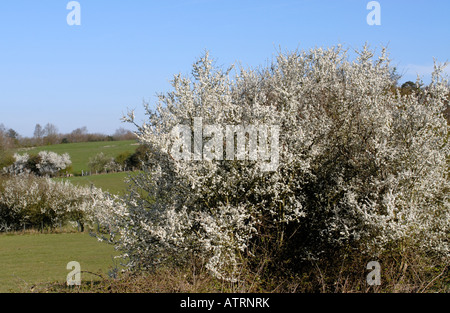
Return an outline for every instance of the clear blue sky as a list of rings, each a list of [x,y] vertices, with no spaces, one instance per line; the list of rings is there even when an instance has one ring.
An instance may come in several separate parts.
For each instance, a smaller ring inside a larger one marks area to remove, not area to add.
[[[379,0],[381,7],[381,26],[369,26],[366,21],[368,0],[162,0],[79,0],[81,7],[81,26],[69,26],[65,20],[70,11],[65,8],[70,0],[5,0],[0,2],[0,122],[24,136],[31,136],[37,122],[44,126],[47,122],[55,124],[61,132],[70,132],[75,128],[86,126],[90,132],[113,133],[118,127],[134,128],[119,121],[128,108],[136,108],[138,120],[144,120],[142,101],[146,100],[155,103],[155,94],[170,89],[169,81],[175,73],[189,74],[192,63],[207,49],[218,64],[229,65],[239,60],[244,66],[259,66],[270,60],[280,46],[282,50],[306,49],[339,44],[349,47],[359,48],[367,41],[374,49],[387,44],[394,63],[404,75],[402,81],[415,80],[418,72],[428,82],[434,57],[441,61],[450,60],[450,0],[409,1],[403,0]]]

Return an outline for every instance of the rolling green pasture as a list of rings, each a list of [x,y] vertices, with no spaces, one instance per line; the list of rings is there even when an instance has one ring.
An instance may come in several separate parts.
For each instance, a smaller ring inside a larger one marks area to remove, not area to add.
[[[86,271],[106,276],[109,270],[114,267],[113,257],[119,254],[111,245],[101,242],[85,233],[62,233],[60,234],[30,234],[0,235],[0,293],[19,292],[29,292],[33,290],[33,286],[41,286],[51,282],[65,282],[67,275],[70,271],[66,269],[67,263],[71,261],[76,261],[80,263],[82,273],[81,275],[82,282],[98,281],[100,277],[82,271]]]
[[[101,152],[108,156],[114,157],[121,153],[126,152],[134,153],[138,145],[136,140],[129,140],[125,141],[113,141],[91,142],[74,143],[50,145],[46,146],[41,146],[29,149],[18,149],[16,152],[20,154],[26,153],[31,154],[36,154],[41,151],[51,151],[59,154],[68,153],[70,156],[72,163],[73,173],[77,175],[81,173],[82,170],[87,171],[89,159]]]
[[[127,185],[125,179],[132,173],[126,172],[120,172],[118,173],[112,173],[96,175],[88,176],[78,176],[66,178],[55,178],[55,180],[62,181],[68,181],[75,185],[80,186],[84,186],[89,187],[92,183],[95,187],[100,188],[104,191],[121,196],[125,193],[127,189]]]
[[[43,286],[51,282],[65,282],[67,275],[70,271],[66,269],[67,263],[71,261],[79,262],[83,271],[105,275],[114,267],[113,257],[119,254],[112,246],[98,241],[94,238],[85,233],[67,233],[35,234],[0,234],[0,293],[11,292],[29,292],[33,290],[33,286]],[[101,152],[108,156],[114,157],[123,152],[134,152],[138,146],[135,140],[129,141],[95,142],[53,145],[38,147],[30,149],[20,149],[15,152],[22,153],[35,154],[41,151],[52,151],[59,154],[68,153],[71,158],[74,175],[81,174],[81,170],[88,170],[89,158]],[[124,178],[133,173],[125,172],[86,176],[79,176],[64,178],[55,178],[55,180],[67,180],[76,185],[88,186],[93,185],[105,191],[119,195],[124,195],[127,185]],[[82,272],[82,281],[86,282],[99,280],[97,275]]]

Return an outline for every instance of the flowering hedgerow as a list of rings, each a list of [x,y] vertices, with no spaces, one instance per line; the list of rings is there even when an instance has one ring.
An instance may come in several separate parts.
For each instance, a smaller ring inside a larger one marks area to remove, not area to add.
[[[70,157],[67,153],[60,155],[54,152],[45,151],[41,151],[35,156],[31,157],[26,153],[22,155],[18,154],[19,153],[14,154],[15,162],[10,166],[3,169],[3,172],[14,175],[27,175],[32,173],[39,176],[54,176],[60,171],[68,168],[72,163]]]
[[[402,95],[395,90],[394,72],[384,48],[378,57],[366,46],[357,52],[357,58],[351,61],[346,50],[339,46],[331,48],[279,54],[270,66],[257,69],[239,69],[233,77],[232,69],[224,70],[217,68],[207,54],[194,64],[191,77],[175,76],[172,82],[173,91],[160,95],[156,112],[147,105],[148,122],[138,126],[137,136],[150,150],[148,169],[134,178],[126,204],[117,206],[111,220],[120,233],[115,244],[129,256],[131,266],[149,267],[169,261],[183,262],[187,255],[193,253],[207,261],[207,266],[217,277],[234,280],[244,260],[255,260],[274,250],[285,262],[326,257],[337,251],[350,248],[361,253],[379,253],[391,246],[406,247],[410,245],[429,253],[448,256],[450,219],[448,165],[448,126],[443,114],[445,103],[450,92],[448,82],[442,76],[442,66],[436,65],[430,85],[408,95]],[[263,173],[255,160],[178,160],[170,154],[174,139],[172,130],[179,125],[188,125],[193,132],[194,118],[200,118],[207,125],[279,125],[279,166],[275,171]],[[130,112],[124,120],[134,123],[134,113]]]
[[[104,220],[107,215],[109,221],[110,213],[115,211],[120,204],[118,197],[104,193],[100,188],[75,186],[66,181],[55,181],[46,177],[38,177],[31,175],[22,175],[7,178],[0,183],[0,223],[3,228],[13,230],[15,229],[49,227],[54,228],[61,226],[67,222],[89,226],[93,230],[97,224],[104,225],[110,224]]]

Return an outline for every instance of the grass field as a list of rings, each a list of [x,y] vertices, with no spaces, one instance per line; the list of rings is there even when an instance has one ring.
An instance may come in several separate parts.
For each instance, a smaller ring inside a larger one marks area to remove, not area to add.
[[[70,182],[75,185],[89,187],[92,183],[95,187],[100,188],[104,191],[121,196],[125,193],[127,189],[127,185],[125,179],[133,173],[125,172],[121,172],[119,173],[112,173],[96,175],[88,176],[80,176],[65,178],[55,178],[55,180],[61,181],[66,180]]]
[[[66,269],[67,263],[71,261],[76,261],[80,263],[82,274],[81,278],[83,282],[95,281],[99,280],[98,276],[84,272],[101,273],[106,276],[109,270],[114,268],[113,257],[119,253],[111,246],[105,243],[99,242],[94,238],[84,233],[64,233],[60,234],[48,234],[0,235],[0,293],[11,292],[30,292],[34,286],[51,282],[65,282],[67,274],[71,271]]]
[[[108,156],[114,157],[123,152],[135,152],[138,145],[136,140],[129,140],[127,141],[113,141],[73,143],[42,146],[29,149],[20,149],[16,151],[20,154],[26,153],[31,154],[36,154],[41,151],[51,151],[59,154],[68,153],[70,156],[72,163],[73,173],[76,175],[80,175],[82,170],[87,171],[89,159],[90,158],[101,152]]]
[[[70,233],[40,234],[0,234],[0,293],[11,292],[29,292],[44,285],[54,282],[64,283],[69,272],[66,268],[68,262],[73,261],[80,262],[83,282],[98,281],[100,277],[85,272],[100,273],[105,276],[116,265],[112,258],[118,254],[111,245],[99,242],[85,233]],[[135,140],[128,141],[96,142],[50,145],[28,149],[21,149],[15,152],[22,153],[35,154],[41,151],[52,151],[59,154],[68,153],[71,157],[73,174],[81,174],[81,170],[88,170],[89,158],[101,152],[108,156],[114,157],[123,152],[134,152],[138,146]],[[88,186],[93,185],[111,193],[122,195],[126,192],[125,178],[132,173],[126,172],[85,176],[78,176],[66,178],[55,178],[55,180],[67,180],[76,185]]]

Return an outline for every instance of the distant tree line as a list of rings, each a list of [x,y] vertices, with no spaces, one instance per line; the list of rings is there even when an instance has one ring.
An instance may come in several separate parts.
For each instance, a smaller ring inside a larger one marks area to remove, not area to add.
[[[7,128],[2,124],[0,124],[0,151],[22,147],[28,147],[50,145],[64,143],[93,142],[104,141],[109,141],[132,140],[137,138],[134,133],[123,128],[117,129],[114,134],[109,135],[98,133],[90,133],[86,126],[78,128],[67,134],[60,133],[55,125],[51,123],[48,123],[43,126],[39,124],[35,125],[34,133],[32,137],[23,137],[18,132],[11,128]]]
[[[12,129],[8,129],[2,124],[0,124],[0,150],[5,150],[13,148],[17,145],[19,137],[20,137],[18,133],[14,130]]]
[[[32,137],[23,137],[15,130],[11,128],[7,128],[5,125],[0,123],[0,172],[6,167],[13,165],[17,161],[14,155],[14,149],[21,148],[26,148],[56,144],[60,144],[86,142],[113,141],[130,140],[137,139],[134,133],[123,128],[117,129],[114,134],[108,135],[97,133],[89,133],[87,127],[84,126],[76,129],[69,133],[65,134],[59,132],[57,127],[53,124],[49,123],[43,126],[37,123]],[[30,156],[30,161],[37,160],[37,156]],[[122,161],[120,165],[124,168],[129,168]]]

